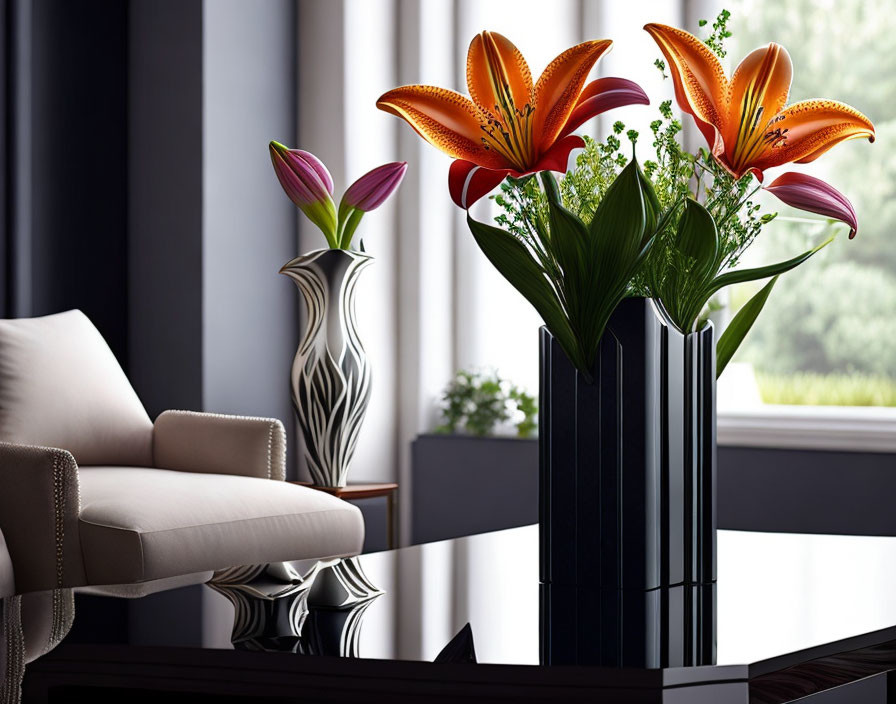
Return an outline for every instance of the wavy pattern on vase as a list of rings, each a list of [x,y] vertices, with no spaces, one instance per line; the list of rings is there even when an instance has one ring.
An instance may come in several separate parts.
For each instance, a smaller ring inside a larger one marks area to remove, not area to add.
[[[370,255],[346,250],[319,250],[292,260],[281,270],[294,280],[302,293],[307,310],[307,326],[292,367],[292,396],[304,442],[304,453],[314,485],[337,487],[344,486],[370,396],[371,374],[364,349],[357,332],[355,303],[358,274],[372,262]]]

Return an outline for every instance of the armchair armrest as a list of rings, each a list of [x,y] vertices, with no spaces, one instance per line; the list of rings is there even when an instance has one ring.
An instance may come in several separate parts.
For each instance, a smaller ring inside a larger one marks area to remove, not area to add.
[[[13,567],[2,531],[0,531],[0,599],[15,594]],[[0,674],[2,674],[2,669],[0,669]]]
[[[0,529],[3,533],[13,566],[15,586],[18,593],[81,585],[86,582],[80,547],[78,518],[80,511],[78,467],[72,454],[65,450],[0,442]]]
[[[286,438],[284,426],[279,420],[182,411],[165,411],[156,419],[153,434],[153,452],[154,466],[159,468],[201,473],[231,474],[279,480],[285,480]]]

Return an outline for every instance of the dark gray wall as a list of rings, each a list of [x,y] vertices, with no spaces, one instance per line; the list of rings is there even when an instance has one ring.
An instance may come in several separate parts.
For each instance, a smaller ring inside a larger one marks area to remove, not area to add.
[[[730,529],[877,535],[896,535],[896,454],[719,447],[718,505],[719,527]]]
[[[896,454],[725,447],[718,447],[718,526],[722,529],[896,536]],[[412,475],[413,496],[412,543],[420,543],[538,522],[538,446],[535,440],[481,439],[458,436],[421,435],[414,441]]]
[[[387,501],[385,497],[374,498],[352,501],[361,511],[364,519],[365,527],[365,537],[362,549],[363,553],[375,552],[389,549],[387,519],[388,514],[387,507]]]
[[[538,521],[538,441],[534,439],[427,434],[418,436],[412,444],[412,506],[411,543],[417,544],[530,524]]]
[[[279,267],[295,254],[295,210],[282,193],[272,173],[266,145],[271,138],[293,141],[295,133],[295,0],[271,0],[262,4],[235,0],[130,0],[129,172],[130,176],[130,319],[132,381],[152,416],[169,407],[278,417],[291,423],[288,377],[295,341],[296,296],[289,281],[277,274]]]
[[[129,323],[131,380],[152,417],[167,408],[201,409],[202,393],[202,3],[198,0],[129,0],[129,86]]]

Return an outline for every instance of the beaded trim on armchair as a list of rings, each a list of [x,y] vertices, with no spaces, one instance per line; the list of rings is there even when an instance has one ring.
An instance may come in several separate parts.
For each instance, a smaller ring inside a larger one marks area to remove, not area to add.
[[[23,680],[25,667],[25,652],[24,637],[21,620],[21,596],[13,596],[0,601],[2,608],[0,612],[0,620],[5,638],[0,644],[5,650],[2,660],[4,666],[0,674],[0,704],[18,704],[21,698],[21,685]]]
[[[286,434],[284,426],[280,420],[272,418],[257,417],[182,410],[167,410],[166,414],[212,418],[234,421],[248,421],[268,424],[268,432],[267,463],[268,469],[268,478],[281,481],[286,479]]]

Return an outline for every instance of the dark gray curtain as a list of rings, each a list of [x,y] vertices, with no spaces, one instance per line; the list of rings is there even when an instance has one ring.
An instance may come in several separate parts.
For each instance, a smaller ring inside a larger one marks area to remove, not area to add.
[[[2,215],[0,311],[4,317],[26,317],[79,308],[95,322],[122,363],[127,363],[127,2],[116,0],[0,0],[2,7],[2,175],[0,209]]]

